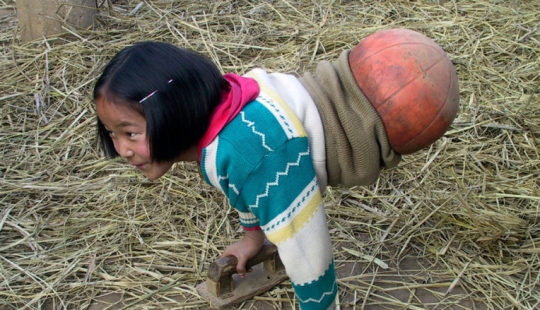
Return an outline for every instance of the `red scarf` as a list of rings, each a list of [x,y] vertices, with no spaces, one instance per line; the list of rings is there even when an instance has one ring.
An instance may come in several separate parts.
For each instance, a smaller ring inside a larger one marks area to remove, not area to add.
[[[210,118],[210,123],[208,129],[198,144],[198,157],[201,158],[202,153],[202,149],[208,146],[228,123],[238,114],[246,104],[256,99],[259,94],[260,90],[258,83],[253,79],[240,76],[232,73],[228,73],[223,76],[230,85],[223,90],[221,100],[219,104],[214,110]]]

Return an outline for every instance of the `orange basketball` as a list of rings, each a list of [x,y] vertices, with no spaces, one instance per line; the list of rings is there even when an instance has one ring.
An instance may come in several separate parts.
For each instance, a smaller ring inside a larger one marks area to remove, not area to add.
[[[432,40],[420,33],[405,29],[392,29],[377,32],[363,39],[349,54],[349,64],[359,87],[378,113],[385,127],[389,142],[393,150],[401,154],[410,154],[428,146],[441,137],[450,126],[457,113],[459,102],[459,88],[455,70],[451,62],[442,49]]]

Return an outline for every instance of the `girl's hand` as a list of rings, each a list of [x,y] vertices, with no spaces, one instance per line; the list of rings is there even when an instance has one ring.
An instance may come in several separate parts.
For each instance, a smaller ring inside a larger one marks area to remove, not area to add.
[[[234,256],[238,259],[238,263],[236,268],[238,273],[241,277],[245,276],[246,272],[246,264],[248,260],[256,255],[260,250],[264,244],[265,236],[263,232],[259,230],[252,231],[246,231],[244,237],[239,241],[228,246],[223,253],[222,257],[229,256]]]

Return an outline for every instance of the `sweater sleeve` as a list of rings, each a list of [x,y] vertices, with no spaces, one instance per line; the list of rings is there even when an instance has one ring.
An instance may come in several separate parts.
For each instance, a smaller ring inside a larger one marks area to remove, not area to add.
[[[337,292],[332,249],[321,192],[313,166],[309,150],[307,138],[295,138],[288,141],[281,147],[267,154],[250,175],[240,192],[242,197],[237,200],[237,205],[244,205],[258,218],[261,228],[269,240],[277,246],[280,257],[292,282],[302,309],[326,309],[332,306]]]
[[[261,229],[269,240],[277,246],[280,257],[291,280],[298,300],[302,309],[326,309],[332,307],[337,291],[332,249],[321,192],[310,154],[307,137],[298,137],[273,145],[271,149],[255,160],[253,155],[261,152],[252,145],[241,151],[236,147],[225,140],[219,138],[203,151],[202,169],[205,180],[210,184],[222,190],[228,198],[230,203],[239,213],[242,226],[246,229]]]
[[[291,109],[278,94],[261,83],[261,92],[257,100],[247,105],[243,109],[202,152],[201,169],[205,180],[215,187],[221,189],[228,198],[229,202],[239,213],[242,226],[248,229],[261,229],[270,241],[278,247],[280,257],[290,278],[302,309],[326,309],[332,307],[337,291],[333,256],[319,180],[312,158],[309,138],[302,123]]]

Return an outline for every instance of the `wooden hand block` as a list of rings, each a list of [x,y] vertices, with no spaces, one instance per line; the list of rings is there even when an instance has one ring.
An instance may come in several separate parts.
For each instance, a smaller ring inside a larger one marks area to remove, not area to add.
[[[204,299],[209,301],[211,307],[219,309],[237,304],[252,298],[269,290],[279,283],[287,278],[284,267],[280,260],[276,246],[270,243],[266,243],[259,253],[247,262],[246,269],[253,269],[241,279],[236,273],[237,258],[230,256],[221,258],[211,264],[208,272],[206,281],[197,286],[197,290]]]

